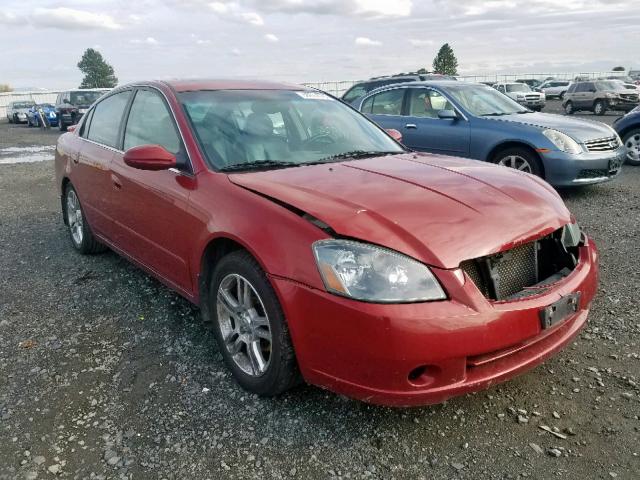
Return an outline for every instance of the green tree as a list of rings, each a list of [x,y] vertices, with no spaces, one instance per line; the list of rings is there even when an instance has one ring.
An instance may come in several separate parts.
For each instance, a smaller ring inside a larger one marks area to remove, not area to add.
[[[0,84],[0,93],[9,92],[13,91],[13,88],[8,84]]]
[[[99,52],[95,49],[89,48],[84,53],[80,61],[77,66],[85,75],[79,88],[114,88],[117,84],[118,80],[115,76],[113,67],[107,63]]]
[[[625,70],[626,69],[622,66],[617,66],[613,68],[612,71],[617,71],[624,72]]]
[[[457,75],[457,71],[458,63],[452,48],[450,47],[448,43],[445,43],[440,49],[433,62],[433,68],[434,72],[442,74],[451,75]]]

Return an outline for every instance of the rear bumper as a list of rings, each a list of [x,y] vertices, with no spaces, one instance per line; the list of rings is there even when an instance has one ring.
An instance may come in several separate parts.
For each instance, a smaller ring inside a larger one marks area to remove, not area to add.
[[[468,277],[465,282],[453,271],[435,271],[452,299],[448,301],[398,305],[367,304],[342,298],[283,279],[271,278],[282,301],[302,374],[308,382],[371,403],[396,406],[414,406],[441,402],[451,397],[487,388],[532,368],[568,344],[585,324],[590,304],[597,287],[597,250],[589,240],[581,250],[579,264],[572,273],[545,294],[509,302],[488,302]],[[548,330],[541,327],[540,310],[573,292],[581,292],[579,311]]]
[[[598,153],[585,153],[574,155],[558,151],[551,151],[541,155],[545,171],[545,180],[552,185],[561,187],[566,186],[575,186],[602,183],[613,179],[621,173],[626,155],[626,147],[622,146],[615,151]]]

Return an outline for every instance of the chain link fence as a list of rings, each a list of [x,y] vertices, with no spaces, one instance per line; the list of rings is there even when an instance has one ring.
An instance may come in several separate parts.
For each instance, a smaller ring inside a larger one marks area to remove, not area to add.
[[[588,80],[614,76],[625,76],[625,72],[606,71],[602,72],[582,72],[548,73],[527,73],[505,74],[465,75],[455,77],[460,81],[471,82],[485,82],[489,83],[508,82],[524,79],[546,80],[551,78],[559,80]],[[340,81],[334,81],[312,82],[304,83],[305,86],[313,87],[339,97],[353,85],[362,80],[342,80]]]

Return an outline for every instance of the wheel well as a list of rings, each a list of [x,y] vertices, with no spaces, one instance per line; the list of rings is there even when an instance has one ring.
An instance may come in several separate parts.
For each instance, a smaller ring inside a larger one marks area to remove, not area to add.
[[[208,318],[208,309],[206,299],[207,291],[216,263],[226,255],[237,250],[246,250],[241,244],[231,239],[224,237],[220,237],[210,241],[207,245],[202,256],[200,263],[200,271],[198,279],[198,285],[201,309],[205,318]]]
[[[540,156],[538,152],[536,152],[534,148],[526,144],[519,142],[512,141],[500,144],[493,149],[488,156],[488,160],[492,163],[495,163],[497,155],[502,152],[508,149],[513,148],[520,148],[526,150],[538,159],[541,170],[541,174],[542,178],[545,178],[545,174],[544,165]]]
[[[640,125],[636,124],[637,125],[630,125],[619,132],[619,136],[622,140],[623,139],[625,135],[631,131],[636,130],[640,130]]]

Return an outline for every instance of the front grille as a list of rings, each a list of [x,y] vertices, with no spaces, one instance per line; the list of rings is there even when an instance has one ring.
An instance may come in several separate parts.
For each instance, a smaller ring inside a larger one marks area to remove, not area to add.
[[[584,142],[589,152],[598,152],[613,151],[619,148],[620,145],[616,136],[604,138]]]
[[[474,283],[485,297],[494,300],[513,300],[541,293],[548,290],[551,278],[555,282],[566,276],[575,268],[577,255],[577,245],[565,245],[566,240],[562,228],[552,234],[539,240],[521,245],[500,253],[485,257],[464,261],[459,266]]]
[[[536,101],[540,99],[540,96],[538,95],[526,95],[525,97],[527,101]]]

